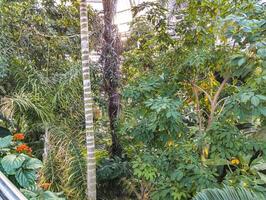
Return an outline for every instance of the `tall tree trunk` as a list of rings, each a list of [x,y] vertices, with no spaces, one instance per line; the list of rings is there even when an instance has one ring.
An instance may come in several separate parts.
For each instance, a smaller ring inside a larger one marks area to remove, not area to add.
[[[83,78],[84,99],[85,119],[86,136],[87,158],[87,192],[88,200],[96,200],[96,164],[94,151],[95,149],[94,135],[93,126],[93,111],[92,106],[93,102],[91,90],[90,72],[89,61],[89,52],[88,23],[87,4],[86,0],[81,0],[80,5],[80,17],[81,39],[82,70]]]
[[[104,43],[102,51],[102,59],[104,79],[104,87],[105,91],[108,96],[108,112],[110,124],[110,130],[112,138],[112,144],[110,152],[112,156],[121,156],[122,149],[117,136],[117,122],[120,106],[120,95],[118,90],[119,86],[120,72],[119,66],[120,64],[120,55],[121,47],[117,29],[113,23],[115,11],[117,0],[103,0],[104,18],[104,28],[103,37]]]

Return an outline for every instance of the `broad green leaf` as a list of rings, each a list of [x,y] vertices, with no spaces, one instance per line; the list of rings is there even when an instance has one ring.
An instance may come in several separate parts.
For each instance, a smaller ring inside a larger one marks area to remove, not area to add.
[[[241,96],[241,102],[245,103],[250,99],[252,95],[249,93],[245,93],[241,94],[240,98]]]
[[[265,116],[266,116],[266,108],[261,108],[260,111],[261,114]]]
[[[26,197],[29,199],[33,199],[33,198],[37,199],[38,195],[36,192],[24,189],[21,189],[21,191],[25,196]]]
[[[266,68],[266,61],[263,61],[262,63],[262,67],[265,68]]]
[[[261,99],[261,100],[266,101],[266,96],[262,95],[255,95]]]
[[[7,173],[11,175],[12,174],[14,174],[17,169],[20,168],[25,160],[25,158],[23,156],[19,155],[19,156],[12,154],[5,156],[1,161],[2,166]]]
[[[263,182],[266,183],[266,175],[262,173],[258,172],[258,174]]]
[[[238,60],[238,66],[241,66],[246,63],[246,58],[244,57]]]
[[[24,167],[26,169],[38,169],[42,167],[42,163],[39,159],[33,158],[31,158],[25,162]]]
[[[266,170],[266,163],[262,163],[252,166],[253,169],[260,170]]]
[[[259,97],[255,96],[254,95],[251,99],[251,103],[255,106],[258,106],[260,102],[260,101]]]
[[[265,57],[266,59],[266,48],[262,48],[258,50],[257,53],[260,57],[264,59]]]
[[[30,170],[20,169],[16,172],[15,177],[16,179],[20,185],[24,188],[26,188],[34,184],[36,179],[36,174],[34,170]]]
[[[0,148],[5,148],[10,146],[12,141],[12,136],[7,136],[3,138],[0,138]]]

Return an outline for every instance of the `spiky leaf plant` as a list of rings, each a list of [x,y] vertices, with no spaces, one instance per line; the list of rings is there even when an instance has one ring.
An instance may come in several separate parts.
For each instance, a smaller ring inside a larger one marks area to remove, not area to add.
[[[235,188],[226,186],[227,187],[225,187],[221,189],[216,188],[210,189],[206,189],[196,195],[193,199],[194,200],[262,200],[266,198],[265,196],[253,192],[242,187]]]

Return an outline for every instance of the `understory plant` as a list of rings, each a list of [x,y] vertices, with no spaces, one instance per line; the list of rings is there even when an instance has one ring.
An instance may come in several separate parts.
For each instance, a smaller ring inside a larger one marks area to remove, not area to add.
[[[32,150],[28,145],[24,143],[24,137],[25,137],[23,133],[15,133],[17,134],[7,136],[0,139],[0,169],[14,184],[17,187],[23,192],[28,199],[36,200],[61,199],[63,200],[65,198],[61,198],[55,193],[48,191],[42,189],[42,187],[38,185],[38,174],[42,166],[42,162],[38,159],[33,157]]]

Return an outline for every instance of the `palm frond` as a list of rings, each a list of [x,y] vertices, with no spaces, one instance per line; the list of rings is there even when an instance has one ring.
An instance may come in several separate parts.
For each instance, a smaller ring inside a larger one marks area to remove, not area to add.
[[[52,183],[52,188],[58,191],[63,190],[67,196],[71,197],[72,196],[81,199],[86,199],[86,158],[84,154],[85,150],[84,140],[85,141],[84,133],[74,133],[70,130],[68,125],[61,124],[60,126],[51,127],[49,130],[50,138],[50,149],[48,158],[44,166],[44,178],[47,181]],[[60,177],[56,176],[60,173]],[[53,172],[56,170],[56,173]]]
[[[15,113],[24,113],[29,112],[35,114],[39,117],[40,117],[42,121],[49,121],[50,118],[49,109],[42,104],[37,103],[42,102],[42,98],[41,101],[38,96],[35,96],[31,94],[21,91],[17,93],[16,93],[11,96],[7,96],[1,99],[0,110],[6,118],[12,119]]]
[[[216,188],[212,189],[206,189],[196,195],[193,199],[194,200],[264,200],[266,197],[261,194],[258,194],[246,189],[242,187],[239,187],[237,188],[225,186],[224,188],[220,189]]]
[[[82,96],[82,79],[80,67],[77,65],[75,65],[70,68],[65,73],[57,74],[52,78],[56,84],[56,88],[54,97],[53,98],[53,104],[59,104],[65,106],[63,107],[68,107],[70,103],[71,105],[73,100],[77,99]]]

